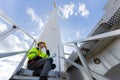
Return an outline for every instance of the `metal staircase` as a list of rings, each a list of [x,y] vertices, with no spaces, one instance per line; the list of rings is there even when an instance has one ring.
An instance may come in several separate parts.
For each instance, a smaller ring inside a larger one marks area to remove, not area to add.
[[[63,45],[70,44],[74,44],[74,46],[76,50],[77,55],[78,55],[80,60],[81,60],[82,65],[80,65],[62,56],[61,58],[68,62],[69,63],[73,65],[81,71],[85,72],[87,75],[89,79],[89,80],[93,80],[93,77],[98,80],[109,80],[109,78],[107,78],[89,69],[88,64],[87,66],[86,60],[83,55],[82,53],[81,55],[81,53],[77,44],[77,43],[81,43],[85,42],[88,43],[88,41],[101,40],[99,39],[107,38],[111,37],[118,36],[120,35],[120,31],[119,29],[117,30],[113,30],[115,31],[108,32],[101,34],[89,37],[85,39],[73,41],[71,42],[69,42]],[[27,69],[23,69],[22,67],[26,59],[26,57],[27,53],[26,53],[21,61],[14,72],[11,78],[9,79],[12,80],[39,80],[39,77],[32,76],[33,71]],[[67,79],[65,73],[63,72],[54,71],[50,71],[49,73],[48,80],[65,80]],[[6,20],[7,20],[7,22],[11,23],[13,27],[11,30],[4,32],[6,33],[10,32],[12,33],[11,31],[15,29],[22,30],[23,32],[25,32],[21,29],[16,25],[15,25],[13,21],[6,17],[2,11],[0,14],[0,16]],[[0,56],[4,57],[13,56],[11,55],[16,55],[19,53],[13,52],[14,53],[4,54],[6,53],[0,54]],[[35,46],[36,40],[27,33],[24,33],[33,39],[33,43],[31,45],[29,49],[33,47],[34,44]],[[10,33],[8,34],[0,35],[2,36],[1,40],[10,35]],[[94,45],[89,45],[91,46],[87,46],[85,47],[89,49]],[[18,52],[21,53],[26,52],[24,51],[20,51],[22,52]]]
[[[32,76],[33,72],[33,71],[28,69],[22,68],[22,67],[25,62],[27,55],[27,51],[21,51],[17,52],[13,52],[3,53],[0,54],[0,58],[9,57],[9,56],[18,55],[19,54],[26,53],[17,67],[9,80],[40,80],[40,77],[38,76]],[[30,35],[16,25],[2,10],[0,10],[0,18],[1,18],[7,22],[11,24],[10,25],[14,26],[10,29],[9,29],[6,31],[0,34],[0,40],[2,40],[9,36],[11,34],[15,31],[19,30],[23,32],[29,37],[32,39],[33,39],[33,43],[31,45],[28,50],[34,46],[35,44],[36,46],[36,40]],[[50,71],[48,75],[48,80],[66,80],[66,74],[64,72],[54,71]]]
[[[119,20],[120,14],[120,8],[117,13],[114,14],[108,22],[109,23],[104,23],[100,25],[101,26],[97,29],[98,30],[94,32],[93,35],[89,36],[88,38],[74,41],[69,42],[65,44],[62,45],[74,44],[73,45],[73,46],[76,50],[76,52],[72,52],[78,56],[73,56],[76,57],[80,60],[81,63],[80,64],[75,62],[74,60],[67,59],[63,56],[59,56],[59,60],[60,58],[64,60],[68,63],[76,67],[80,72],[84,72],[88,78],[88,79],[85,80],[112,80],[107,77],[105,77],[105,76],[98,73],[92,70],[87,63],[87,60],[85,55],[89,53],[90,49],[93,49],[95,51],[93,48],[97,46],[94,45],[100,45],[100,41],[102,41],[104,39],[114,38],[119,36],[120,34],[120,29],[114,30],[116,29],[112,29],[112,27],[115,23],[115,22]],[[2,53],[0,54],[0,58],[7,57],[14,55],[18,55],[19,52],[19,54],[24,53],[26,53],[21,61],[14,72],[10,79],[11,80],[39,80],[39,76],[35,77],[37,76],[32,76],[33,71],[28,69],[22,68],[23,65],[26,59],[26,55],[27,55],[26,51],[22,51],[18,52],[10,52],[9,54],[7,53],[8,54]],[[1,34],[0,35],[0,40],[2,40],[8,36],[13,32],[17,30],[21,30],[22,31],[31,38],[33,39],[33,43],[31,45],[29,49],[34,45],[36,44],[36,40],[31,36],[27,33],[18,27],[10,18],[6,17],[6,16],[0,9],[0,17],[9,23],[13,26],[13,28],[8,30],[5,32]],[[55,71],[50,71],[48,75],[48,80],[67,80],[67,74],[65,72]],[[106,70],[111,68],[113,65],[114,67],[113,61],[111,64],[108,59],[103,57],[104,62],[102,62],[102,66],[106,68]],[[85,43],[82,48],[80,48],[78,47],[78,43]],[[112,57],[117,60],[119,63],[120,59],[115,55],[109,54],[115,57]],[[110,65],[110,68],[109,66],[107,65]],[[109,24],[110,26],[107,25]],[[83,74],[82,76],[84,77]],[[109,30],[110,28],[110,32]],[[89,55],[91,55],[90,53]]]

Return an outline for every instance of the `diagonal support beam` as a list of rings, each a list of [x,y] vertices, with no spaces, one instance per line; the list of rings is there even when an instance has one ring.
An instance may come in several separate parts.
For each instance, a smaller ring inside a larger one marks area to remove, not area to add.
[[[13,28],[9,30],[7,30],[7,31],[0,34],[0,41],[4,39],[17,30],[17,28]]]
[[[13,30],[13,28],[9,28],[9,29],[1,33],[0,32],[0,37],[1,37],[12,30]]]
[[[79,47],[78,49],[77,43],[74,43],[75,49],[76,49],[76,53],[77,53],[82,64],[84,68],[86,73],[87,73],[87,75],[89,78],[89,80],[93,80],[91,75],[88,69],[88,66],[84,57],[80,52]]]
[[[93,77],[97,79],[98,80],[110,80],[110,79],[104,76],[93,71],[89,70],[89,71]],[[75,63],[75,62],[70,60],[63,57],[60,57],[63,59],[77,68],[81,71],[85,72],[85,69],[79,64]]]

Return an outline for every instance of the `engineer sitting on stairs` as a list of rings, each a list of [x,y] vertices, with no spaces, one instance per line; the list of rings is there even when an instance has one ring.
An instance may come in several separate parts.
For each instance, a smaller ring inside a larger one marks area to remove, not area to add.
[[[35,47],[29,50],[27,55],[28,59],[28,63],[27,68],[31,70],[34,70],[33,75],[34,76],[40,76],[40,80],[47,80],[48,72],[56,67],[55,63],[54,65],[53,63],[53,59],[48,57],[50,56],[50,54],[49,50],[48,50],[45,42],[39,42],[37,45],[37,47]],[[46,53],[45,54],[42,50],[44,47],[46,49]]]

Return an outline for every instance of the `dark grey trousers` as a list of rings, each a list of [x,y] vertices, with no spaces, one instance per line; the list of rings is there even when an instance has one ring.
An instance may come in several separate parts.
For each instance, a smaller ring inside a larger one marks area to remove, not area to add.
[[[30,64],[28,65],[28,69],[41,71],[40,76],[48,76],[48,72],[52,69],[52,63],[49,62],[49,59],[41,59],[35,62],[36,63]]]

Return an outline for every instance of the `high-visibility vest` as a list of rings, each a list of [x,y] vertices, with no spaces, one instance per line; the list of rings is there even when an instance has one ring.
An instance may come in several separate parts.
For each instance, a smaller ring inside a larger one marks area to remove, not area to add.
[[[29,60],[31,60],[35,57],[38,56],[44,58],[48,58],[49,56],[45,53],[43,51],[39,51],[39,48],[38,50],[35,46],[34,48],[30,49],[28,52],[27,56]]]

